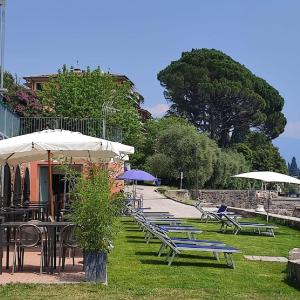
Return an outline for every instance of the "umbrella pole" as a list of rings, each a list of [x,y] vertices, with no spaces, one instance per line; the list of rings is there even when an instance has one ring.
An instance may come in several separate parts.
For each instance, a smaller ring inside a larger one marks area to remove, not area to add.
[[[66,201],[66,191],[67,183],[66,172],[64,175],[64,188],[63,203],[63,209],[65,209]]]
[[[269,192],[267,206],[267,224],[269,221],[269,211],[270,201],[271,191],[269,188]]]
[[[49,187],[48,185],[49,191],[49,198],[50,210],[50,214],[54,219],[54,201],[53,197],[52,182],[52,173],[51,158],[51,154],[50,150],[47,150],[48,154],[48,179]]]

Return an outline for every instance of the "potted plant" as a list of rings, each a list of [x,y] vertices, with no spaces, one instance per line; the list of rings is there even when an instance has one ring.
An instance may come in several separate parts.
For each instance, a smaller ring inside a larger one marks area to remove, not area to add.
[[[99,282],[107,284],[107,253],[112,249],[112,242],[117,232],[118,227],[117,223],[120,207],[120,197],[112,195],[111,190],[111,181],[107,170],[103,170],[99,168],[93,168],[88,177],[79,179],[76,186],[74,199],[71,205],[71,211],[70,219],[76,224],[78,224],[78,229],[76,232],[76,237],[84,253],[84,263],[85,277],[86,281],[95,282]]]

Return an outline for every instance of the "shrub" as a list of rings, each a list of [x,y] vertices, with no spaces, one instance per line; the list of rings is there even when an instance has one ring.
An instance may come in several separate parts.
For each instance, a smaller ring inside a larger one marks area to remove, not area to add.
[[[120,210],[120,204],[122,201],[122,197],[120,194],[113,196],[111,192],[111,180],[110,182],[108,171],[97,168],[92,168],[90,175],[86,178],[81,177],[78,181],[75,192],[75,198],[70,206],[72,207],[71,220],[80,226],[79,227],[77,234],[78,241],[81,247],[86,251],[108,252],[111,246],[111,244],[118,230],[118,226],[117,221]]]

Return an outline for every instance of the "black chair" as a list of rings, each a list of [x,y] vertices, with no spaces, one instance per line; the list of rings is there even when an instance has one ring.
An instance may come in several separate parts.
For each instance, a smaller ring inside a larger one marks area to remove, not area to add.
[[[59,259],[59,271],[64,271],[65,266],[65,262],[66,250],[68,249],[71,251],[73,260],[73,267],[75,264],[75,254],[76,248],[80,247],[79,246],[76,240],[76,231],[79,227],[76,225],[71,224],[66,226],[61,230],[60,237],[59,246],[60,244]]]
[[[40,251],[40,274],[42,274],[43,268],[45,264],[45,256],[44,254],[46,242],[45,238],[45,234],[39,227],[31,223],[27,223],[29,224],[24,224],[20,225],[17,229],[17,236],[15,242],[13,261],[12,274],[15,271],[17,254],[18,252],[19,266],[23,270],[24,260],[24,253],[26,248],[38,248]]]

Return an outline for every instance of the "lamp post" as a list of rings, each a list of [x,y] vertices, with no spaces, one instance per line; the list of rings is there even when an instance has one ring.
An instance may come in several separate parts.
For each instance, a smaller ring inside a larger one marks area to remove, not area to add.
[[[198,160],[197,153],[197,147],[195,147],[195,160],[196,176],[196,200],[198,201],[199,193],[198,178],[199,180],[198,175],[198,162],[197,158]]]
[[[181,170],[180,175],[180,190],[182,190],[183,184],[182,186],[183,180],[183,173]]]

